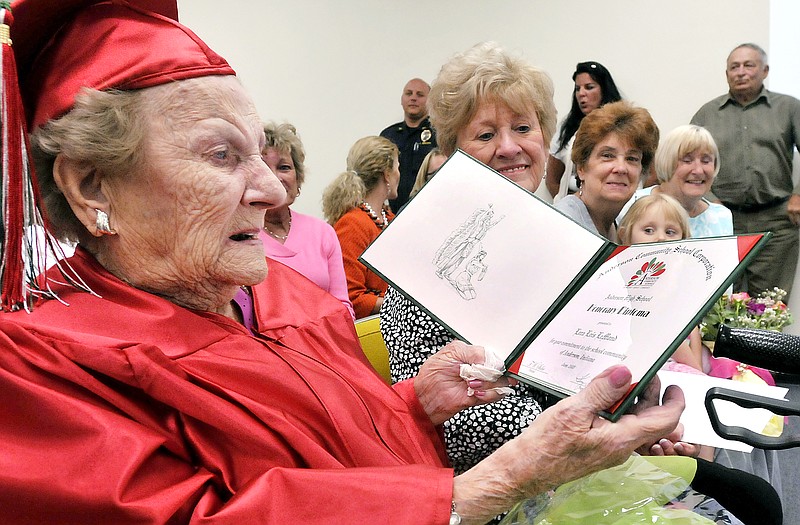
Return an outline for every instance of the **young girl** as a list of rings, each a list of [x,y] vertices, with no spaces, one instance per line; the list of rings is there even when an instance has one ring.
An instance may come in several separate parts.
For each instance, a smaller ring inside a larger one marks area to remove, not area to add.
[[[626,245],[655,242],[686,239],[690,237],[689,216],[679,202],[666,194],[656,193],[637,199],[623,218],[618,228],[618,233],[621,243]],[[696,327],[690,334],[686,341],[678,347],[667,366],[668,370],[695,373],[703,373],[702,344],[700,329]]]
[[[618,234],[621,243],[626,245],[661,241],[686,239],[690,237],[689,217],[682,205],[675,199],[663,193],[654,193],[636,200],[621,221],[618,228]],[[695,327],[687,339],[678,348],[664,367],[666,370],[699,374],[705,373],[710,376],[735,380],[776,385],[769,371],[754,367],[750,367],[726,358],[715,358],[706,350],[706,359],[703,359],[703,347],[699,328]],[[738,468],[751,472],[758,470],[760,476],[774,484],[771,464],[774,459],[761,457],[757,460],[748,454],[743,457],[736,456],[736,452],[720,450],[722,458],[717,456],[715,447],[700,445],[698,457],[710,461],[716,460],[722,464],[736,464]],[[781,416],[774,415],[762,433],[772,436],[782,435],[784,422]],[[685,504],[688,498],[683,500]]]

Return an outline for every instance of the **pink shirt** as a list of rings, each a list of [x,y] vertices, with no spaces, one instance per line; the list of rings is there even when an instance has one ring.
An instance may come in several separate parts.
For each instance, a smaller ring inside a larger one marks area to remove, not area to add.
[[[292,268],[341,301],[355,319],[354,311],[349,298],[340,245],[335,232],[331,226],[322,220],[315,217],[290,210],[292,223],[288,236],[283,245],[263,230],[258,234],[263,242],[266,255]]]

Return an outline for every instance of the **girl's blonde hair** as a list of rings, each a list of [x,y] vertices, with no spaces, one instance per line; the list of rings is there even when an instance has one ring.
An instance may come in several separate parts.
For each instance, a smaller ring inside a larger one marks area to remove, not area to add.
[[[650,208],[657,205],[662,211],[667,219],[678,223],[682,231],[682,239],[687,239],[691,237],[688,213],[678,201],[671,196],[660,193],[655,193],[639,198],[633,203],[620,223],[618,230],[618,234],[621,244],[630,246],[633,227]]]
[[[426,155],[419,169],[413,186],[408,197],[410,198],[415,196],[429,180],[428,170],[432,159],[436,157],[444,157],[446,160],[447,156],[438,148],[434,148]]]
[[[367,194],[381,182],[385,173],[393,168],[393,164],[399,153],[396,145],[384,137],[374,136],[368,136],[356,141],[349,151],[347,158],[347,170],[335,178],[326,188],[323,193],[322,202],[323,213],[327,222],[333,225],[347,212],[365,200]]]

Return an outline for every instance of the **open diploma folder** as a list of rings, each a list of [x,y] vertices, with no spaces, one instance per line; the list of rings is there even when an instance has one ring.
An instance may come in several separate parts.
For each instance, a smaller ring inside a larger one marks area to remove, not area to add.
[[[625,412],[653,376],[762,245],[770,234],[708,238],[621,247],[591,232],[488,167],[458,150],[363,253],[361,261],[464,341],[490,349],[502,358],[510,376],[562,397],[579,392],[594,377],[612,364],[623,363],[632,371],[634,385],[629,394],[604,416],[614,421]]]

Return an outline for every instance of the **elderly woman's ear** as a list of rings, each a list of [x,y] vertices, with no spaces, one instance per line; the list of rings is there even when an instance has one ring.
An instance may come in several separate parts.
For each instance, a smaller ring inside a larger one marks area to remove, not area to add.
[[[104,224],[108,225],[109,201],[103,190],[102,182],[103,176],[94,166],[86,162],[76,161],[63,155],[58,155],[53,165],[53,175],[56,185],[63,194],[74,214],[92,236],[99,237],[112,231],[109,227],[104,232],[100,225]],[[98,215],[104,213],[105,217],[98,220]]]

